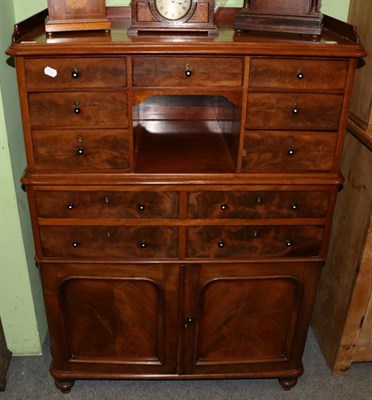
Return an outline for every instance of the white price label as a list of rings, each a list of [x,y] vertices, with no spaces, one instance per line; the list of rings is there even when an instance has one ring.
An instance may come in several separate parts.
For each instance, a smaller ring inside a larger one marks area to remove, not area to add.
[[[44,74],[53,78],[55,78],[56,77],[58,73],[57,70],[48,66],[44,70]]]

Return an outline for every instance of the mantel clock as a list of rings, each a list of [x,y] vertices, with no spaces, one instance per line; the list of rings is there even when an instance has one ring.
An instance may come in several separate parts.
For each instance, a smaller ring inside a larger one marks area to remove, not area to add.
[[[131,7],[131,13],[132,23],[128,33],[134,35],[143,32],[180,33],[184,32],[205,33],[212,35],[217,34],[217,30],[214,24],[214,14],[215,0],[132,0]]]

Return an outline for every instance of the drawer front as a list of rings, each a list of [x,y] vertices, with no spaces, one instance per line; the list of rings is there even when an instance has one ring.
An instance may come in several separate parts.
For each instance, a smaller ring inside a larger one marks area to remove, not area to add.
[[[223,58],[225,57],[211,58],[181,57],[133,57],[133,85],[136,87],[232,87],[240,87],[243,83],[243,78],[244,62],[242,58]]]
[[[304,132],[246,131],[245,135],[242,171],[256,170],[263,171],[312,171],[331,170],[333,167],[337,138],[337,134],[329,132]]]
[[[237,218],[322,218],[326,217],[328,208],[330,193],[329,191],[255,191],[249,192],[245,191],[233,192],[221,191],[211,192],[191,192],[188,199],[188,214],[189,218],[203,219],[214,218],[220,219]]]
[[[124,130],[112,130],[106,129],[104,130],[35,130],[32,132],[33,140],[33,151],[36,167],[42,169],[68,169],[70,173],[75,171],[77,172],[86,169],[114,169],[129,170],[129,146],[128,131]]]
[[[248,100],[246,126],[247,129],[290,129],[313,130],[337,130],[342,109],[343,99],[343,95],[327,94],[284,93],[249,93]]]
[[[93,259],[112,258],[129,259],[134,258],[138,259],[153,258],[173,258],[177,257],[178,244],[178,231],[176,227],[137,227],[115,226],[40,226],[40,236],[43,255],[47,257],[70,258],[88,258]]]
[[[250,88],[299,89],[343,90],[346,84],[348,68],[348,61],[342,61],[311,60],[291,59],[252,59],[251,63],[249,84]]]
[[[168,218],[177,218],[178,214],[178,192],[162,192],[132,191],[128,192],[124,191],[100,191],[36,191],[35,196],[37,213],[38,217],[47,218],[67,218],[126,219],[145,219]]]
[[[127,71],[125,58],[52,58],[30,59],[25,59],[26,84],[28,90],[66,88],[64,89],[75,88],[93,88],[116,87],[125,87],[127,84]]]
[[[207,227],[191,227],[187,229],[187,256],[191,258],[233,258],[256,257],[286,257],[301,256],[306,257],[319,255],[323,234],[323,227],[315,226],[211,226]]]
[[[128,127],[127,108],[127,95],[123,92],[108,92],[81,92],[59,93],[33,93],[29,94],[29,104],[31,125],[35,127],[38,126],[62,127],[69,126],[105,126]]]

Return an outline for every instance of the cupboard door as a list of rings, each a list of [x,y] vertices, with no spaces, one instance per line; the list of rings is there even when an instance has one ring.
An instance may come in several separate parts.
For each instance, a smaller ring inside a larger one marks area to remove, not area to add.
[[[100,373],[116,373],[134,375],[165,373],[176,373],[178,315],[179,287],[179,268],[173,265],[61,264],[41,264],[41,270],[53,354],[52,373],[57,379],[62,371],[70,371],[71,375],[75,372],[83,372],[85,376],[97,377]]]
[[[183,372],[191,374],[207,374],[218,375],[240,374],[244,376],[266,376],[271,373],[279,374],[283,371],[291,369],[293,374],[299,376],[302,371],[301,358],[311,313],[311,306],[317,284],[320,264],[311,263],[272,263],[255,264],[208,264],[187,266],[185,285],[184,326],[183,344],[184,352]]]

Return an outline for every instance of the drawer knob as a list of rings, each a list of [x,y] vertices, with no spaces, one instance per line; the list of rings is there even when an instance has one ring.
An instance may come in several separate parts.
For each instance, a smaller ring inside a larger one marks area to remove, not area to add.
[[[193,322],[193,318],[194,317],[191,316],[187,317],[184,323],[184,327],[186,328]]]
[[[228,209],[228,205],[226,204],[221,204],[220,208],[223,212],[224,211]]]
[[[293,244],[291,240],[286,240],[286,245],[287,247],[291,247]]]
[[[263,196],[259,195],[257,198],[257,204],[262,204],[264,199],[263,200]]]
[[[188,64],[186,64],[185,69],[185,76],[187,77],[191,77],[192,73],[191,66]]]
[[[297,77],[300,81],[301,80],[304,78],[304,75],[301,68],[299,68],[297,72]]]
[[[70,203],[67,205],[67,209],[69,210],[73,210],[75,207],[76,206],[72,203]]]
[[[290,206],[291,210],[296,211],[298,209],[298,205],[296,203],[292,202]]]
[[[74,79],[78,79],[80,74],[79,73],[78,69],[76,65],[74,65],[73,68],[73,70],[71,74],[73,80]]]
[[[295,99],[293,103],[292,114],[297,115],[299,112],[298,103],[298,99]]]
[[[222,240],[221,239],[218,243],[218,247],[221,248],[225,247],[225,242]]]
[[[293,156],[295,154],[295,150],[293,148],[289,148],[288,150],[288,154],[289,156]]]
[[[77,154],[80,156],[84,154],[84,148],[78,148],[77,150]]]
[[[139,212],[140,211],[144,211],[145,209],[145,205],[143,204],[139,204],[138,207]]]
[[[74,113],[76,114],[80,114],[81,111],[79,99],[75,99],[75,104]]]
[[[72,247],[75,248],[79,247],[80,244],[78,242],[74,241],[73,243],[72,241]]]
[[[148,247],[148,243],[144,241],[140,242],[140,248],[142,248],[143,249]]]

